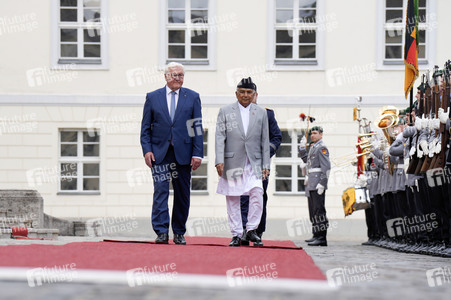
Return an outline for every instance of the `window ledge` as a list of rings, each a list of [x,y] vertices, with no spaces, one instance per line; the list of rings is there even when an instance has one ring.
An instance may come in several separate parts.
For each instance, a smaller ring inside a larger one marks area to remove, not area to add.
[[[273,195],[278,196],[305,196],[305,192],[274,192]]]
[[[208,191],[191,191],[191,194],[194,195],[209,195]]]
[[[101,195],[100,191],[98,192],[57,192],[57,195]]]
[[[316,59],[314,60],[277,60],[277,58],[274,62],[275,65],[279,66],[279,65],[283,66],[300,65],[318,65],[318,61]]]

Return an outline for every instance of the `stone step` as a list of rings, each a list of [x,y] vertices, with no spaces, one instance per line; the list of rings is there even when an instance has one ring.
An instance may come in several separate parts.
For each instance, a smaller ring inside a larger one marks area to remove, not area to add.
[[[77,236],[99,236],[101,235],[100,230],[100,223],[94,220],[90,220],[92,221],[74,221],[74,235]]]
[[[43,238],[48,239],[58,239],[59,231],[58,229],[35,228],[34,228],[27,228],[28,230],[28,238],[35,238],[39,239]],[[12,230],[11,228],[0,228],[0,239],[6,239],[11,238]]]
[[[34,220],[30,219],[23,219],[15,217],[0,217],[0,227],[25,227],[34,228],[33,224]]]
[[[34,228],[28,228],[28,238],[37,238],[56,239],[54,240],[58,239],[59,231],[58,229],[35,228]]]
[[[0,239],[10,239],[11,237],[12,229],[8,228],[0,228]]]

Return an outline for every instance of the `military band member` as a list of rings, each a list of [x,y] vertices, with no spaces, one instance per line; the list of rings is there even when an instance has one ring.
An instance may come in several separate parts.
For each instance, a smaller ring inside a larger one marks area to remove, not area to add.
[[[310,137],[313,144],[308,151],[305,149],[306,141],[305,136],[301,141],[299,148],[302,160],[307,163],[307,171],[305,192],[308,199],[308,203],[310,220],[312,223],[312,229],[313,237],[305,242],[307,242],[309,246],[327,246],[327,230],[329,223],[326,215],[325,200],[325,192],[327,189],[328,178],[331,166],[329,156],[329,152],[322,139],[323,135],[323,129],[319,126],[315,126],[309,130]]]

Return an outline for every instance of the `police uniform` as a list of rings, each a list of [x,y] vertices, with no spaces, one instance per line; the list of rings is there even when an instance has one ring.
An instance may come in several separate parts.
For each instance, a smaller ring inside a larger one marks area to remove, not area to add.
[[[313,236],[316,240],[311,242],[309,245],[322,245],[327,246],[326,236],[329,223],[326,215],[325,202],[325,192],[327,189],[328,178],[331,166],[330,165],[329,152],[322,139],[311,146],[308,154],[305,148],[300,148],[300,154],[303,161],[307,163],[307,184],[305,188],[305,192],[308,199],[309,213],[312,224],[312,230]],[[324,191],[320,195],[317,189],[318,183],[324,187]],[[316,126],[311,129],[312,132],[316,130],[322,132],[322,128]]]

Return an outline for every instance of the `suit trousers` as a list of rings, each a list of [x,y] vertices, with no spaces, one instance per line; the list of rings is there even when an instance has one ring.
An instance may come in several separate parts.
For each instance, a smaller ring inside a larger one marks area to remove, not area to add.
[[[174,152],[174,148],[170,145],[163,161],[159,164],[154,164],[152,168],[152,173],[154,188],[152,214],[152,227],[157,234],[165,233],[169,233],[169,225],[170,219],[168,206],[169,190],[169,182],[171,179],[174,192],[174,196],[172,214],[172,230],[174,234],[185,234],[186,230],[186,222],[188,217],[190,204],[190,191],[191,169],[191,165],[181,165],[177,163]]]
[[[327,233],[327,229],[329,225],[329,222],[326,215],[325,202],[325,190],[320,196],[315,189],[314,191],[309,191],[308,203],[310,220],[312,224],[312,232],[313,236],[318,237],[326,237]]]
[[[249,212],[248,210],[246,229],[247,231],[256,229],[259,225],[262,216],[263,204],[263,189],[256,187],[249,190]],[[241,203],[240,196],[226,196],[227,208],[229,225],[232,235],[241,237],[243,233],[243,226],[241,214]]]
[[[262,216],[259,224],[257,229],[257,233],[262,234],[265,232],[266,228],[266,209],[268,197],[267,195],[268,179],[267,177],[266,179],[262,181],[263,189],[263,207]],[[246,227],[247,222],[248,222],[249,200],[249,196],[247,195],[242,195],[240,199],[241,203],[241,212],[243,228]]]

